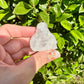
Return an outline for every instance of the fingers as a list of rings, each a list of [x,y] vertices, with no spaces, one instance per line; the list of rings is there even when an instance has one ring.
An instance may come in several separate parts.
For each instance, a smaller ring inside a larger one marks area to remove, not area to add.
[[[51,51],[46,51],[40,52],[33,56],[35,60],[36,68],[36,72],[45,64],[59,57],[60,57],[60,53],[58,51],[54,50],[49,50]]]
[[[30,54],[35,53],[29,48],[24,48],[22,49],[18,52],[12,55],[13,60],[15,61],[19,60],[25,56],[26,55],[32,55]]]
[[[5,49],[8,53],[13,54],[17,52],[21,49],[25,47],[29,47],[30,42],[30,38],[17,38],[12,40],[11,40],[6,44],[4,46]]]
[[[0,44],[2,45],[6,43],[10,40],[10,36],[8,32],[3,28],[0,28]]]
[[[28,27],[15,25],[11,24],[13,25],[9,24],[5,24],[7,25],[3,25],[0,29],[0,44],[2,44],[2,45],[8,42],[11,38],[12,37],[30,37],[35,33],[36,29],[35,27]]]
[[[31,68],[33,65],[33,69],[35,70],[36,73],[40,67],[41,68],[44,64],[45,64],[59,57],[60,57],[60,53],[59,52],[54,50],[49,50],[51,51],[42,51],[35,54],[26,60],[24,62],[20,64],[20,66],[24,66],[27,70],[29,67],[27,66],[32,64]]]
[[[2,28],[3,28],[8,32],[11,37],[31,37],[35,32],[36,28],[34,27],[21,26],[12,24],[13,25],[9,24],[5,24],[7,25],[3,25]]]
[[[54,50],[49,50],[47,51],[43,51],[36,53],[33,57],[35,61],[34,61],[36,65],[35,64],[36,68],[36,72],[44,65],[49,62],[59,57],[60,57],[60,53],[58,51]]]
[[[10,65],[15,65],[15,64],[13,60],[9,54],[7,53],[6,52],[6,56],[4,60],[2,61]]]
[[[5,58],[6,56],[6,53],[2,45],[0,45],[0,59],[2,62]]]
[[[2,61],[8,64],[15,64],[12,59],[10,55],[7,53],[6,52],[2,45],[0,45],[0,61]]]

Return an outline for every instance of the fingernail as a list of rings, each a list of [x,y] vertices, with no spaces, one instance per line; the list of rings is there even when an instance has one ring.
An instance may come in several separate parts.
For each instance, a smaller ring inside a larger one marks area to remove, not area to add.
[[[52,60],[57,58],[60,57],[60,53],[59,52],[55,50],[55,51],[50,52],[48,56],[49,61],[51,59]]]

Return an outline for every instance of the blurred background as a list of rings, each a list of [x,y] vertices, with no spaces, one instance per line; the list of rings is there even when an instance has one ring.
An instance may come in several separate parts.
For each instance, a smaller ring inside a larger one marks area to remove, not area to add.
[[[24,26],[36,26],[39,22],[44,21],[46,24],[47,22],[48,27],[51,32],[55,37],[58,43],[57,44],[58,48],[57,50],[61,53],[61,57],[45,65],[38,71],[33,79],[30,84],[84,84],[84,0],[0,0],[0,26],[6,24],[14,24]],[[29,57],[30,56],[26,56],[22,59],[25,59]]]

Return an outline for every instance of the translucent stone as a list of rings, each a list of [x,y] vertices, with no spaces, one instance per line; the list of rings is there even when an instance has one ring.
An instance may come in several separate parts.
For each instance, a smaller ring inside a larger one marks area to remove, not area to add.
[[[56,49],[57,47],[57,42],[54,36],[49,30],[46,23],[42,22],[38,24],[37,23],[37,27],[36,32],[32,37],[30,41],[30,46],[33,51],[43,51],[47,50]]]

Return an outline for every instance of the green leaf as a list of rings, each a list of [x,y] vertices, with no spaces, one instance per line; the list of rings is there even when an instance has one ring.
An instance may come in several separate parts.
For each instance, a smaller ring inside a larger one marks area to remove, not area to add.
[[[46,74],[47,72],[47,68],[44,66],[42,66],[39,70],[39,72],[43,73],[41,74]]]
[[[5,15],[8,14],[8,11],[2,10],[0,10],[0,20],[2,20]]]
[[[5,0],[0,0],[0,6],[4,9],[8,8],[8,6]]]
[[[44,22],[48,24],[49,24],[49,14],[45,11],[41,12],[40,11],[39,15]]]
[[[57,21],[60,22],[67,19],[68,18],[73,17],[73,15],[67,13],[63,13],[60,17],[57,18]]]
[[[26,14],[31,10],[32,10],[31,6],[28,4],[22,1],[18,3],[14,9],[13,13],[15,14],[22,15]]]
[[[55,17],[59,17],[61,14],[61,10],[59,5],[57,4],[52,7],[50,7],[49,11],[50,11],[55,15],[57,16]]]
[[[33,81],[31,81],[30,84],[33,84]]]
[[[79,12],[80,13],[84,12],[84,4],[82,3],[80,7]]]
[[[67,78],[65,74],[62,74],[58,77],[61,79],[65,79],[66,81]]]
[[[28,55],[27,57],[27,55],[22,58],[25,59],[26,59],[30,57],[32,55]]]
[[[58,2],[61,0],[51,0],[51,3]]]
[[[45,84],[52,84],[50,80],[49,82],[48,79]]]
[[[53,28],[54,24],[50,23],[48,24],[48,28]]]
[[[50,70],[48,70],[47,73],[49,76],[53,76],[53,72]]]
[[[62,62],[64,60],[62,59],[64,58],[60,57],[52,61],[55,62]]]
[[[39,2],[39,0],[30,0],[30,4],[34,6],[36,6]]]
[[[60,57],[52,61],[56,64],[57,69],[59,67],[61,67],[65,66],[65,64],[63,61],[63,59],[64,58]]]
[[[72,11],[76,9],[79,5],[77,4],[74,4],[70,5],[68,9],[70,9]]]
[[[83,52],[84,50],[84,46],[80,46],[80,48]]]
[[[78,39],[83,41],[83,35],[80,31],[76,30],[73,30],[70,32],[74,38]]]
[[[64,72],[64,74],[70,74],[71,73],[69,68],[68,67],[64,67],[62,68]]]
[[[83,26],[84,24],[84,16],[80,15],[79,18],[80,25]]]
[[[82,54],[78,59],[79,64],[80,63],[83,63],[84,61],[84,55]]]
[[[78,30],[82,33],[83,37],[83,43],[84,41],[84,28],[81,28]]]
[[[81,69],[83,69],[84,71],[84,64],[81,64]]]
[[[16,15],[14,15],[10,16],[7,20],[11,20],[17,17],[16,16]]]
[[[65,29],[70,31],[72,27],[72,26],[69,21],[65,20],[64,19],[61,23],[61,24]]]
[[[61,14],[61,10],[59,5],[56,5],[52,8],[54,8],[54,11],[56,15],[56,17],[59,17]]]
[[[65,44],[65,42],[64,38],[60,37],[59,38],[57,41],[58,46],[61,50],[64,46]]]
[[[47,68],[51,67],[52,65],[50,61],[48,64],[47,62]]]
[[[77,38],[72,35],[68,37],[73,41],[73,42],[75,45],[75,47],[78,43],[79,42],[78,38]]]
[[[62,70],[60,68],[56,70],[56,74],[62,74]]]
[[[47,3],[45,4],[39,4],[39,9],[44,10],[46,11],[47,9],[48,4]]]
[[[82,51],[84,51],[84,44],[83,42],[81,46],[79,46]]]
[[[67,50],[69,51],[73,49],[74,45],[70,46],[67,46]]]
[[[53,34],[57,40],[59,37],[60,37],[58,33],[53,33]]]

